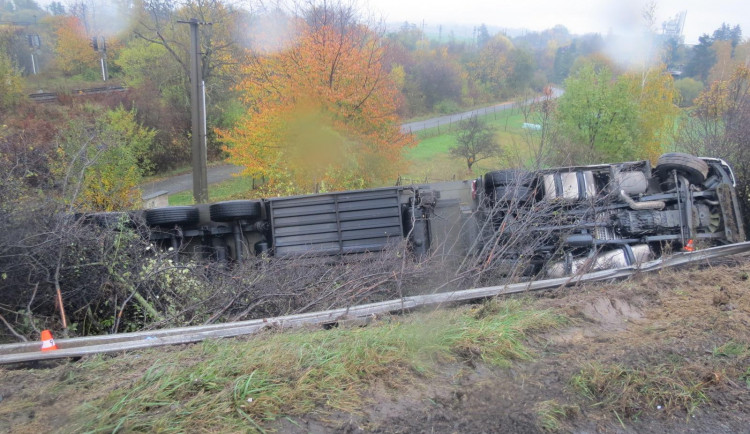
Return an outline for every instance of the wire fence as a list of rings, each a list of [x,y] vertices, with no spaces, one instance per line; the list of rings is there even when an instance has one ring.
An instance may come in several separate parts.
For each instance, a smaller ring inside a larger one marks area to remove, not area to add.
[[[418,185],[432,183],[454,181],[460,180],[464,180],[472,177],[468,174],[460,175],[454,174],[452,176],[444,178],[439,178],[432,176],[411,176],[399,175],[395,183],[395,186],[399,186]]]
[[[514,114],[520,113],[517,103],[503,103],[466,112],[438,117],[409,123],[402,126],[402,131],[416,134],[418,137],[424,139],[452,133],[456,132],[460,127],[461,122],[475,116],[487,116],[492,115],[494,120],[496,121],[504,116],[505,120],[504,131],[508,130],[510,119]]]

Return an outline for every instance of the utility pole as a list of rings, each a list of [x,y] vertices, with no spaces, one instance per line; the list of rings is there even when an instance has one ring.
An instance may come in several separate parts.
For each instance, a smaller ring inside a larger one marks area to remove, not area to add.
[[[107,58],[106,51],[107,53],[105,37],[101,36],[92,37],[91,47],[100,54],[100,61],[101,73],[103,81],[108,81],[108,73]]]
[[[207,174],[206,126],[205,99],[205,89],[201,64],[198,28],[199,24],[209,24],[203,22],[199,22],[195,17],[187,21],[177,21],[190,25],[191,57],[190,82],[192,117],[192,155],[193,177],[193,195],[196,203],[208,203]]]
[[[31,49],[31,55],[32,71],[34,75],[38,75],[38,71],[36,55],[41,45],[40,38],[38,34],[28,34],[27,37],[28,42]]]

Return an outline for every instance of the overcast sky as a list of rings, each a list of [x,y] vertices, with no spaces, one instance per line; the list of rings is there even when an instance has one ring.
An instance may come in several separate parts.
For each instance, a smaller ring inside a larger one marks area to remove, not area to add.
[[[383,16],[389,22],[407,21],[420,24],[423,19],[428,23],[485,24],[508,28],[526,28],[532,30],[541,30],[561,24],[576,34],[595,32],[605,34],[609,32],[622,33],[635,29],[641,21],[640,14],[646,1],[638,0],[473,0],[369,0],[369,9]],[[724,22],[733,26],[739,24],[742,28],[744,38],[750,37],[750,0],[657,0],[656,5],[656,25],[660,30],[662,21],[674,16],[681,11],[687,11],[684,33],[686,43],[695,44],[702,33],[710,34]]]

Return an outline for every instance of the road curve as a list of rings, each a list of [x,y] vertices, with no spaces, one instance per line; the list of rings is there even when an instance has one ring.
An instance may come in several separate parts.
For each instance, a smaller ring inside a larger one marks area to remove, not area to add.
[[[480,116],[510,109],[517,103],[510,101],[468,111],[456,114],[446,115],[419,121],[402,124],[401,129],[403,133],[412,133],[446,124],[468,119],[474,116]],[[552,87],[552,97],[557,98],[564,93],[562,89]],[[527,99],[526,103],[530,103],[539,100],[539,97]]]
[[[472,110],[456,114],[446,115],[419,121],[402,124],[401,129],[403,133],[412,133],[459,121],[467,119],[475,116],[487,114],[505,110],[512,108],[515,103],[513,102],[506,102],[491,106]]]
[[[180,192],[193,189],[193,183],[192,172],[185,174],[176,176],[140,185],[144,196],[148,196],[157,192],[164,191],[171,195]],[[208,184],[217,183],[229,179],[233,175],[241,172],[242,168],[234,165],[225,164],[223,165],[208,167],[207,176]]]

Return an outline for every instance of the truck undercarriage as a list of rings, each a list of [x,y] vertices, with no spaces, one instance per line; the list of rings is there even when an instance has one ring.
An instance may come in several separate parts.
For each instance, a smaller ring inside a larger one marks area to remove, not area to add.
[[[348,255],[382,250],[406,240],[415,259],[438,255],[457,269],[491,269],[503,276],[559,276],[636,264],[672,251],[740,242],[745,239],[731,168],[722,160],[672,153],[662,155],[653,169],[648,161],[558,168],[535,171],[503,170],[490,172],[474,180],[447,182],[278,198],[221,202],[210,205],[171,207],[144,210],[143,215],[152,242],[185,255],[216,261],[240,261],[251,256],[288,257],[303,255]],[[107,225],[115,216],[98,214],[92,220]]]

